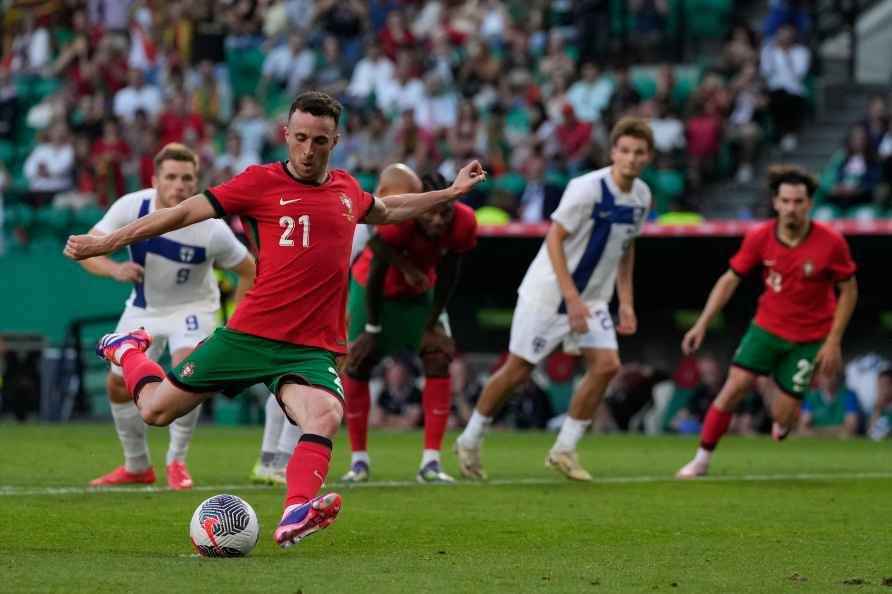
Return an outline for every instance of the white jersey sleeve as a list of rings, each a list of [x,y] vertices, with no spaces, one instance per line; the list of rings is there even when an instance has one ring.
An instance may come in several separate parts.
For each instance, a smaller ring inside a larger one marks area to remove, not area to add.
[[[236,237],[229,227],[223,221],[216,219],[212,219],[214,224],[210,234],[209,243],[209,247],[210,257],[217,266],[224,269],[229,269],[233,268],[242,262],[248,254],[247,249]]]
[[[588,182],[587,178],[574,178],[568,184],[558,206],[552,214],[551,219],[557,222],[572,235],[580,229],[583,222],[590,218],[593,205],[600,200],[600,186]]]

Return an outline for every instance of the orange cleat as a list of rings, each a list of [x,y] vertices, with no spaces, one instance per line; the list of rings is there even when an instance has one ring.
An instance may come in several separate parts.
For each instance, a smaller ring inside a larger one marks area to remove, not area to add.
[[[120,466],[111,472],[107,474],[90,481],[89,485],[96,486],[110,486],[132,484],[152,484],[157,480],[152,466],[148,467],[146,470],[139,472],[128,472],[124,466]]]
[[[167,465],[167,479],[168,487],[172,490],[176,490],[191,489],[193,485],[192,479],[184,463],[175,459],[171,464]]]

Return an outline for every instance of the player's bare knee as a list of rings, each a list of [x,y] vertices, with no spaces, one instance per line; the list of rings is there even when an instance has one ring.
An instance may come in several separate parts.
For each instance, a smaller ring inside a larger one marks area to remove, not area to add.
[[[436,378],[444,378],[449,377],[449,368],[453,358],[450,353],[440,350],[427,352],[422,354],[422,360],[425,377]]]
[[[306,423],[305,432],[329,437],[335,436],[340,426],[343,415],[343,408],[338,401],[332,399],[331,405],[322,407],[310,422]]]
[[[590,368],[590,372],[598,377],[605,378],[609,381],[617,375],[621,367],[621,363],[618,356],[615,353],[611,355],[598,356]]]
[[[149,406],[143,406],[140,410],[140,412],[144,421],[147,425],[163,427],[168,425],[174,421],[176,417],[169,411],[157,407]]]

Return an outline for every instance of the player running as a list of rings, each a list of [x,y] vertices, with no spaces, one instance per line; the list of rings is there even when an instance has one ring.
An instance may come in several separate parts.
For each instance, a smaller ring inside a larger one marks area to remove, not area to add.
[[[578,463],[576,445],[588,428],[608,384],[620,368],[616,335],[608,307],[616,286],[619,302],[619,324],[615,330],[622,334],[633,334],[637,327],[633,301],[634,238],[639,234],[651,203],[650,189],[638,177],[653,153],[653,134],[647,123],[637,118],[623,118],[614,127],[610,136],[612,165],[571,180],[552,218],[552,224],[518,291],[519,296],[512,323],[508,358],[487,383],[464,431],[457,440],[454,447],[463,477],[478,479],[487,478],[479,459],[482,440],[495,415],[514,389],[527,381],[534,367],[563,341],[565,350],[581,352],[587,363],[587,372],[572,398],[568,413],[555,443],[546,458],[546,465],[575,480],[591,480],[591,475]]]
[[[707,413],[701,434],[700,446],[694,458],[676,473],[677,478],[693,478],[707,474],[713,451],[730,424],[735,408],[751,388],[758,375],[771,376],[778,389],[772,403],[772,438],[782,440],[797,422],[802,400],[809,387],[814,370],[833,376],[842,368],[841,341],[857,301],[856,267],[844,237],[830,226],[811,220],[809,214],[817,184],[811,176],[797,167],[779,166],[768,172],[776,217],[753,228],[746,235],[738,252],[731,258],[729,268],[714,285],[703,311],[694,325],[684,336],[681,347],[685,354],[692,354],[700,347],[710,322],[731,298],[743,277],[759,266],[763,267],[764,291],[759,300],[756,316],[739,344],[726,381]]]
[[[196,345],[214,330],[220,304],[220,295],[213,271],[214,266],[233,270],[238,276],[236,304],[253,284],[255,269],[254,260],[224,222],[210,219],[130,246],[130,261],[119,263],[103,255],[83,260],[79,264],[92,274],[135,284],[115,331],[121,332],[142,326],[156,338],[146,355],[156,361],[167,343],[172,364],[177,365]],[[158,209],[173,207],[196,192],[198,160],[194,152],[184,145],[172,143],[164,147],[154,159],[153,187],[126,195],[117,200],[89,233],[96,236],[106,235]],[[150,462],[145,423],[127,390],[120,367],[113,362],[106,382],[114,423],[124,451],[124,465],[92,481],[90,485],[101,486],[156,482],[155,472]],[[166,463],[168,487],[175,490],[191,488],[193,483],[185,464],[185,458],[200,411],[200,406],[170,424],[170,439]]]
[[[345,398],[347,426],[352,451],[351,468],[341,479],[347,482],[363,482],[369,480],[370,462],[367,446],[370,405],[369,381],[373,370],[383,357],[404,352],[420,352],[425,378],[422,400],[424,415],[424,444],[416,480],[421,483],[451,483],[455,481],[440,466],[440,450],[450,414],[451,392],[449,368],[455,348],[448,326],[440,318],[457,283],[462,255],[476,246],[476,218],[473,209],[459,203],[448,203],[401,224],[380,226],[352,268],[349,298],[350,321],[348,334],[351,344],[345,371]],[[430,191],[444,188],[448,185],[441,175],[435,173],[423,177],[423,190]]]
[[[162,209],[107,236],[70,236],[64,253],[75,260],[108,253],[125,245],[214,217],[241,215],[258,262],[257,281],[225,328],[219,328],[162,380],[162,369],[142,353],[151,343],[151,336],[143,330],[105,335],[97,347],[104,357],[122,366],[128,389],[148,424],[164,425],[185,414],[216,391],[236,392],[262,381],[278,399],[290,421],[299,425],[304,433],[288,464],[285,509],[273,538],[285,548],[334,522],[341,508],[341,497],[334,492],[316,496],[329,471],[332,443],[343,416],[343,392],[336,368],[336,355],[346,353],[345,321],[349,258],[354,229],[358,220],[374,224],[398,223],[459,198],[487,176],[477,160],[464,166],[449,189],[377,198],[361,190],[357,181],[348,172],[328,169],[329,154],[338,141],[337,125],[343,107],[327,94],[313,91],[300,94],[292,104],[284,131],[289,157],[287,161],[249,167],[242,174],[170,209]]]

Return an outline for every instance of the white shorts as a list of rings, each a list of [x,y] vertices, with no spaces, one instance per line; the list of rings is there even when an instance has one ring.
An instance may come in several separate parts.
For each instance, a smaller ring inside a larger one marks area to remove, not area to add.
[[[192,313],[186,309],[158,313],[154,312],[150,313],[141,308],[128,307],[124,311],[114,332],[127,332],[143,326],[152,335],[153,341],[146,353],[150,359],[157,361],[167,345],[171,357],[175,351],[185,348],[192,348],[212,333],[218,324],[217,312],[206,312]],[[111,372],[122,377],[123,372],[120,366],[111,364]]]
[[[512,320],[509,350],[513,354],[533,364],[537,364],[551,353],[563,341],[564,351],[573,354],[578,354],[581,349],[599,349],[618,350],[617,340],[612,319],[606,304],[591,309],[592,316],[588,320],[588,332],[581,334],[571,331],[568,316],[519,297]]]

